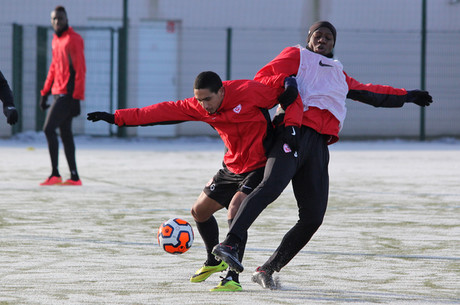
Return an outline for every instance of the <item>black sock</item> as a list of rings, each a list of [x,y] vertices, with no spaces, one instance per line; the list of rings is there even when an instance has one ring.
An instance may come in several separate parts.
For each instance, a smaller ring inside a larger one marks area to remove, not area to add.
[[[76,181],[80,180],[79,179],[79,176],[76,170],[71,170],[71,180]]]
[[[223,243],[224,244],[228,246],[234,247],[238,247],[240,242],[241,242],[241,239],[237,236],[231,233],[229,233]]]
[[[60,173],[59,173],[58,169],[54,169],[53,167],[52,172],[50,177],[54,176],[59,177],[60,177]]]
[[[196,222],[196,225],[205,245],[207,253],[207,260],[205,264],[211,266],[219,265],[219,261],[216,260],[214,255],[211,252],[215,245],[219,244],[219,231],[217,222],[214,216],[211,216],[207,221],[203,222]]]
[[[265,264],[261,266],[261,268],[260,266],[258,270],[263,271],[267,274],[270,275],[271,275],[275,272],[274,271],[269,265]]]
[[[227,273],[227,274],[225,278],[227,278],[231,277],[233,281],[237,282],[238,284],[239,282],[239,274],[237,272],[230,270]]]

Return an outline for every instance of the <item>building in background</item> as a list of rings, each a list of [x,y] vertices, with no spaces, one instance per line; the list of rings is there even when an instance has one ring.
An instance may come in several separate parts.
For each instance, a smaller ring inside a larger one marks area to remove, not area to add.
[[[343,64],[346,72],[357,80],[413,89],[421,87],[421,48],[422,0],[309,0],[290,0],[286,2],[275,0],[234,1],[216,0],[127,0],[128,11],[127,107],[140,107],[167,100],[175,100],[192,96],[192,87],[195,76],[203,70],[214,70],[225,79],[252,78],[261,67],[288,45],[304,44],[309,25],[319,19],[331,21],[338,29],[336,56]],[[69,13],[69,23],[84,36],[87,62],[87,96],[82,108],[82,113],[98,110],[112,111],[118,107],[119,29],[122,25],[123,0],[58,0],[0,0],[0,66],[13,88],[21,117],[20,123],[14,130],[4,122],[0,122],[0,136],[8,136],[15,132],[41,129],[43,116],[37,108],[37,93],[41,85],[42,70],[47,70],[51,56],[50,43],[52,36],[49,17],[51,10],[57,5],[64,5]],[[427,8],[426,88],[436,101],[425,110],[426,135],[430,137],[445,136],[460,136],[460,101],[460,58],[457,53],[460,47],[460,2],[449,0],[426,0]],[[348,100],[347,105],[349,110],[341,137],[419,137],[421,114],[418,107],[410,105],[398,110],[386,109],[377,111],[371,107]],[[203,123],[188,122],[177,125],[127,129],[128,135],[155,136],[214,135],[215,131]],[[103,124],[87,124],[83,114],[75,122],[75,131],[81,134],[104,135],[116,134],[116,127],[108,127]]]

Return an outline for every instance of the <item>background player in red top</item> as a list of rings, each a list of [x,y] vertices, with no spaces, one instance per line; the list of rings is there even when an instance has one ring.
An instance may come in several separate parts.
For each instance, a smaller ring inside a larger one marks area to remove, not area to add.
[[[72,129],[72,119],[80,114],[80,100],[84,100],[86,67],[84,53],[84,43],[82,37],[73,30],[68,24],[67,14],[64,7],[58,6],[51,13],[51,22],[55,32],[52,42],[52,60],[44,86],[41,91],[40,108],[44,111],[50,107],[47,103],[48,95],[53,94],[54,100],[48,112],[43,129],[47,139],[52,168],[51,175],[43,182],[39,185],[80,185],[82,184],[77,171],[75,156],[75,147]],[[70,172],[70,178],[63,183],[58,168],[58,162],[59,144],[56,131],[58,127],[60,130],[60,134],[64,147],[64,149]]]
[[[200,121],[208,123],[217,131],[224,143],[227,150],[223,160],[223,166],[204,188],[193,206],[191,211],[199,232],[205,244],[207,252],[207,259],[203,267],[198,270],[191,278],[190,282],[201,282],[205,280],[213,273],[227,269],[227,263],[217,261],[211,251],[219,242],[219,231],[217,222],[213,214],[224,207],[228,209],[228,223],[231,224],[241,202],[261,181],[266,160],[266,153],[271,140],[272,124],[267,110],[278,104],[278,96],[285,88],[271,88],[259,82],[248,80],[221,81],[220,77],[214,72],[207,71],[199,74],[195,80],[194,89],[194,97],[174,102],[168,101],[141,108],[121,109],[112,114],[104,112],[94,112],[88,114],[88,120],[93,121],[102,120],[120,126],[131,126],[163,124],[170,124],[188,121]],[[237,273],[233,271],[229,271],[224,279],[212,291],[237,291],[242,290]],[[295,117],[291,116],[291,106],[286,111],[285,121],[289,124],[295,126],[300,126],[300,118],[296,112]],[[246,235],[242,240],[238,255],[243,258]],[[285,94],[281,93],[280,99],[284,100]]]
[[[252,279],[263,287],[273,289],[277,288],[272,276],[275,271],[279,272],[308,242],[322,223],[327,205],[329,184],[328,171],[329,153],[327,145],[336,142],[346,114],[345,101],[346,97],[379,107],[401,107],[408,102],[427,107],[433,100],[427,91],[398,89],[387,86],[360,83],[344,73],[340,62],[332,59],[336,36],[336,31],[333,25],[325,21],[311,25],[307,39],[307,48],[298,47],[288,47],[258,72],[254,79],[275,88],[281,88],[288,79],[291,86],[297,86],[302,107],[299,111],[303,113],[301,129],[285,121],[279,128],[279,132],[268,158],[263,181],[242,203],[225,241],[214,248],[213,252],[235,270],[241,272],[244,268],[235,254],[242,236],[246,236],[248,229],[262,211],[279,196],[291,180],[299,211],[299,220],[286,234],[272,256],[253,274]],[[292,78],[288,76],[295,76],[295,82]]]
[[[13,95],[10,87],[9,86],[7,81],[1,71],[0,72],[0,99],[3,103],[3,112],[7,119],[7,123],[11,125],[14,125],[18,120],[18,113],[15,107]]]

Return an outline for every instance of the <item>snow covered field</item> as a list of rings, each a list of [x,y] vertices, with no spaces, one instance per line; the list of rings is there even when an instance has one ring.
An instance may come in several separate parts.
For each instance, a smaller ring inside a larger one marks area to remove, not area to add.
[[[195,228],[195,244],[186,254],[174,256],[163,252],[157,245],[156,230],[163,221],[172,217],[183,217],[195,227],[189,210],[202,188],[220,167],[224,147],[219,139],[200,138],[163,140],[155,139],[119,139],[76,137],[77,163],[83,186],[38,186],[50,173],[50,164],[45,137],[41,134],[27,133],[0,142],[0,304],[326,304],[460,304],[460,141],[449,139],[421,143],[405,141],[341,142],[330,146],[330,200],[324,223],[312,240],[281,272],[275,274],[282,286],[282,290],[265,290],[250,281],[251,272],[270,256],[285,233],[297,221],[297,209],[290,187],[264,211],[251,228],[244,262],[245,270],[240,276],[243,292],[221,293],[209,292],[220,280],[218,273],[202,283],[189,283],[189,277],[205,262],[204,245]],[[224,238],[227,229],[226,215],[224,210],[216,214]],[[69,176],[66,161],[61,146],[60,171],[66,180]]]

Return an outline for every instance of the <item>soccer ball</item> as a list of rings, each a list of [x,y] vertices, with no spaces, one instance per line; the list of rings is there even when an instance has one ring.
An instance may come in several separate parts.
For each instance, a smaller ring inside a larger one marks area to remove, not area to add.
[[[163,223],[158,229],[157,238],[159,244],[162,249],[167,252],[171,254],[181,254],[186,252],[192,245],[194,239],[194,235],[193,230],[191,226],[187,221],[177,218],[171,218]]]

